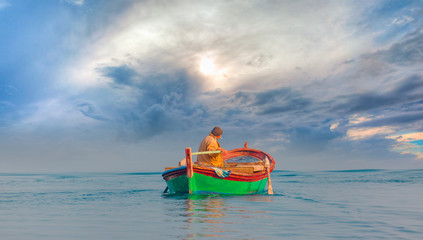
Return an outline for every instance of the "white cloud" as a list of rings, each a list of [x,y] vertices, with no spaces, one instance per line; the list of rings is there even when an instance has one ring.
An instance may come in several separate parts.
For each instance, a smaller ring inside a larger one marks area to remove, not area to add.
[[[372,117],[371,116],[367,116],[358,114],[355,114],[351,116],[349,120],[349,123],[355,125],[368,121],[372,120]]]
[[[397,140],[399,142],[410,141],[414,141],[423,140],[423,132],[414,132],[416,133],[411,133],[396,135],[390,136],[386,138],[388,138]]]
[[[338,128],[339,124],[340,123],[335,123],[330,126],[330,130],[333,131],[337,128]]]
[[[394,145],[394,146],[392,150],[398,152],[402,154],[409,154],[414,155],[416,160],[423,160],[423,146],[421,145],[409,142],[399,142],[398,144]]]
[[[423,140],[423,132],[415,132],[413,133],[409,133],[405,134],[393,135],[385,138],[397,140],[397,143],[392,150],[400,152],[402,154],[411,154],[416,156],[416,159],[423,159],[423,147],[422,143],[418,143]]]
[[[82,6],[84,4],[84,0],[63,0],[66,2],[73,5]]]
[[[125,64],[137,69],[141,73],[148,74],[153,71],[166,71],[164,66],[185,70],[201,82],[205,91],[220,89],[228,91],[248,85],[262,90],[289,85],[302,85],[311,79],[324,77],[333,68],[334,62],[341,62],[361,53],[369,40],[364,36],[355,36],[351,26],[364,6],[351,9],[351,4],[338,1],[311,6],[313,2],[303,1],[288,4],[284,2],[268,5],[260,1],[203,1],[199,2],[179,1],[175,4],[165,4],[155,1],[144,1],[133,6],[111,25],[95,34],[96,38],[82,50],[83,54],[72,67],[79,70],[73,76],[81,83],[95,83],[96,69],[99,65],[118,65]],[[215,69],[219,72],[218,76],[201,74],[200,69],[201,61],[207,53],[213,55]],[[306,81],[298,77],[299,69],[307,77]],[[156,69],[159,64],[162,69]],[[86,80],[80,78],[91,78]]]
[[[395,18],[392,20],[391,25],[396,25],[403,26],[414,20],[414,18],[407,16],[403,15],[403,16]]]
[[[363,128],[353,128],[348,130],[347,133],[347,139],[352,140],[360,140],[373,137],[376,136],[380,136],[387,135],[391,134],[395,132],[395,129],[391,127],[383,126],[383,127]]]

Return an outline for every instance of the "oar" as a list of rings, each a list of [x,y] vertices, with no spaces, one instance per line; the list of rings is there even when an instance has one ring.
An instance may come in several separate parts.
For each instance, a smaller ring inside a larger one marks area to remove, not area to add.
[[[207,154],[211,154],[222,153],[222,151],[218,150],[220,151],[210,151],[196,152],[192,152],[191,155],[198,155]]]
[[[270,195],[274,194],[273,192],[272,183],[271,185],[270,169],[270,165],[269,160],[266,156],[265,162],[265,166],[267,171],[268,179],[268,194]]]

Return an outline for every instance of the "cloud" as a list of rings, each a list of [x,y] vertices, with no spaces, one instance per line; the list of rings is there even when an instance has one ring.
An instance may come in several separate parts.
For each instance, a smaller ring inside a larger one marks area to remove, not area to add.
[[[334,139],[340,137],[339,133],[334,133],[328,128],[319,128],[299,127],[290,130],[289,135],[289,143],[286,147],[288,150],[288,152],[313,153],[326,151],[326,148],[329,142]]]
[[[386,138],[391,139],[397,140],[397,144],[393,146],[394,151],[398,151],[402,154],[411,154],[416,156],[416,159],[423,159],[423,132],[414,132],[416,133],[411,133],[396,135],[387,136]]]
[[[112,117],[114,126],[121,129],[120,138],[125,140],[134,141],[150,138],[167,131],[180,130],[195,127],[196,123],[202,120],[203,107],[196,99],[196,94],[194,94],[195,85],[187,74],[179,70],[168,71],[168,73],[152,73],[149,75],[138,73],[135,69],[125,65],[119,66],[106,66],[98,69],[99,72],[110,80],[110,85],[114,90],[111,92],[116,95],[131,96],[131,100],[120,104],[113,99],[109,99],[110,103],[108,109],[103,108],[102,110]],[[92,107],[84,103],[85,110],[91,113]],[[82,112],[92,117],[87,112]]]
[[[240,107],[251,107],[256,114],[259,115],[277,114],[281,113],[294,111],[296,112],[300,111],[305,111],[307,107],[311,105],[311,99],[303,97],[300,93],[290,88],[284,87],[284,88],[253,92],[242,92],[242,91],[235,93],[235,101],[242,105]]]
[[[63,0],[67,3],[68,3],[72,5],[80,6],[84,5],[84,0]]]
[[[360,124],[364,122],[366,122],[370,120],[371,120],[373,119],[369,116],[364,116],[359,114],[355,114],[351,116],[348,121],[350,125],[351,124],[355,125]]]
[[[196,87],[195,84],[190,77],[182,70],[173,69],[166,73],[154,72],[147,75],[145,74],[138,73],[135,69],[125,65],[119,66],[108,66],[97,69],[104,76],[111,80],[111,87],[130,87],[123,91],[135,91],[138,103],[143,106],[150,106],[156,104],[163,104],[169,107],[180,108],[190,104],[189,98],[194,97],[193,91]]]
[[[137,74],[135,70],[125,65],[120,65],[122,66],[110,66],[99,68],[98,71],[105,77],[112,79],[115,86],[118,85],[127,85],[131,86],[136,82],[135,78]]]
[[[255,97],[255,101],[251,104],[258,107],[263,108],[258,114],[270,114],[279,113],[296,110],[296,111],[305,109],[306,107],[310,105],[311,101],[308,99],[303,97],[298,93],[289,88],[280,88],[282,89],[271,90],[257,93]]]
[[[420,132],[423,109],[423,79],[420,66],[423,59],[421,19],[409,9],[420,4],[415,2],[323,1],[270,2],[262,1],[180,1],[171,3],[151,0],[115,2],[64,0],[58,5],[46,4],[36,10],[36,14],[27,16],[22,8],[10,15],[27,23],[1,28],[7,41],[2,50],[8,54],[2,69],[14,91],[3,89],[0,101],[1,124],[14,120],[16,128],[31,135],[54,139],[69,136],[69,142],[80,139],[101,142],[107,137],[109,146],[133,145],[133,156],[140,156],[136,149],[141,145],[156,150],[163,146],[196,145],[212,126],[221,125],[229,136],[225,143],[230,146],[241,147],[245,138],[252,146],[270,152],[295,167],[312,166],[319,169],[331,166],[354,166],[356,162],[384,160],[411,159],[409,155],[399,155],[405,151],[389,152],[396,141],[385,136],[398,135],[400,131]],[[164,159],[171,159],[175,153],[169,151]],[[73,149],[83,148],[85,141]],[[183,133],[184,139],[174,145]],[[50,11],[59,5],[60,11]]]
[[[358,126],[363,127],[367,127],[388,126],[403,126],[406,124],[417,122],[423,120],[423,112],[414,112],[416,113],[411,113],[403,114],[387,117],[382,117],[359,124],[358,125]]]
[[[370,55],[382,61],[386,61],[386,62],[402,66],[413,65],[423,62],[423,29],[419,29],[416,31],[408,34],[400,41],[395,43],[386,50],[382,50],[374,54]]]
[[[415,19],[413,18],[412,17],[403,15],[404,16],[398,17],[393,19],[391,24],[398,25],[402,26],[407,24],[413,21]]]
[[[334,106],[335,110],[351,114],[359,112],[367,111],[387,107],[392,107],[398,104],[409,103],[409,102],[423,100],[423,91],[421,91],[423,88],[423,77],[420,75],[412,75],[404,80],[393,89],[384,93],[376,92],[370,92],[359,94],[353,94],[345,96],[342,96],[337,99],[338,102],[343,102]]]
[[[298,69],[302,69],[304,73],[315,77],[324,76],[327,69],[333,68],[333,61],[340,60],[344,61],[349,56],[362,52],[360,42],[366,41],[366,37],[359,39],[352,35],[350,29],[356,19],[358,12],[365,11],[366,4],[361,4],[352,12],[349,4],[339,3],[320,3],[312,10],[308,1],[302,1],[291,4],[281,3],[264,3],[260,1],[245,2],[241,1],[202,1],[194,3],[190,1],[178,1],[178,4],[164,4],[154,1],[145,1],[135,3],[121,15],[116,23],[97,31],[97,38],[80,51],[84,53],[78,61],[78,74],[92,76],[92,70],[100,65],[113,66],[128,65],[140,74],[150,74],[155,71],[166,71],[165,66],[183,69],[192,77],[196,77],[203,91],[213,91],[218,88],[227,91],[254,86],[260,90],[267,90],[272,87],[280,88],[289,85],[304,84],[305,79],[297,78]],[[200,72],[201,62],[205,57],[212,59],[216,74],[206,75]],[[264,84],[255,84],[260,79]],[[342,46],[338,43],[348,41]]]
[[[396,132],[396,130],[390,127],[389,127],[384,126],[384,127],[363,128],[353,128],[348,130],[347,133],[347,138],[351,140],[358,140],[362,139],[371,138],[375,136],[385,136]]]
[[[421,72],[419,63],[423,61],[422,46],[423,37],[421,27],[416,27],[397,37],[390,37],[388,43],[365,48],[367,50],[357,55],[352,55],[344,61],[334,62],[334,66],[331,72],[317,84],[313,86],[324,91],[323,87],[334,90],[327,96],[332,96],[337,93],[344,96],[353,93],[365,94],[374,91],[379,94],[387,91],[391,89],[401,81],[414,75],[420,75]],[[373,94],[366,97],[380,97]],[[375,39],[370,40],[375,42]]]
[[[168,131],[177,126],[181,123],[174,120],[177,120],[165,110],[162,106],[158,104],[154,104],[146,109],[144,112],[139,113],[133,112],[125,117],[126,124],[130,124],[131,126],[130,130],[134,131],[134,133],[129,135],[129,137],[133,136],[137,139],[147,139],[159,134],[165,131]]]
[[[394,139],[398,141],[398,142],[409,141],[416,141],[423,140],[423,132],[418,132],[414,133],[410,133],[398,135],[390,136],[388,138]]]
[[[85,116],[93,119],[103,121],[107,121],[108,119],[104,116],[98,113],[98,111],[94,104],[87,102],[80,102],[76,104],[77,109]]]

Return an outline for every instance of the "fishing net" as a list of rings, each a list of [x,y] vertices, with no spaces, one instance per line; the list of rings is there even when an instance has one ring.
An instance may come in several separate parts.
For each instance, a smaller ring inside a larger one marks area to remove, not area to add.
[[[261,161],[260,159],[250,156],[239,156],[235,157],[229,158],[225,161],[228,163],[247,163]]]

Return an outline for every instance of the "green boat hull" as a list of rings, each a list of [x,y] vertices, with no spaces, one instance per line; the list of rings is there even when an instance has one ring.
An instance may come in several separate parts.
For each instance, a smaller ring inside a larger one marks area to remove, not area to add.
[[[194,173],[192,178],[188,179],[190,191],[190,193],[197,194],[214,194],[212,193],[221,194],[254,194],[261,193],[265,192],[267,178],[262,179],[257,181],[251,181],[247,182],[241,181],[237,181],[222,179],[204,175],[198,173]]]
[[[234,195],[243,194],[253,194],[264,193],[266,190],[267,178],[262,179],[254,181],[237,181],[225,179],[204,175],[200,173],[194,173],[192,178],[187,178],[186,174],[171,177],[166,180],[168,190],[170,194],[182,194],[186,193],[197,194],[236,194]]]
[[[224,161],[238,157],[250,156],[254,158],[258,161],[252,162],[228,163],[226,170],[229,174],[223,178],[218,177],[223,175],[216,169],[206,166],[193,164],[191,150],[190,148],[186,148],[186,166],[182,166],[174,168],[169,168],[161,174],[167,185],[165,192],[172,194],[232,194],[236,195],[255,194],[263,193],[267,192],[271,195],[272,188],[268,189],[270,172],[274,169],[275,161],[270,155],[259,150],[248,148],[246,143],[244,148],[229,150],[222,155]],[[206,151],[200,154],[208,154]],[[267,166],[264,170],[263,167]],[[197,155],[200,153],[194,153]]]
[[[181,175],[183,176],[176,177],[166,182],[169,190],[169,193],[174,194],[185,193],[189,193],[188,180],[187,176],[185,175]]]

